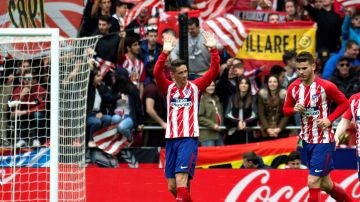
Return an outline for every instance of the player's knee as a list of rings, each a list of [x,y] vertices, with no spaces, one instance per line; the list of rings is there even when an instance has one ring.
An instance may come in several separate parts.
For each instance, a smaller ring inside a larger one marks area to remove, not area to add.
[[[188,182],[187,179],[188,181],[188,174],[186,173],[177,173],[176,176],[176,185],[179,187],[186,187]]]
[[[312,188],[319,187],[320,185],[320,178],[318,177],[313,176],[309,176],[308,179],[308,187]]]
[[[168,183],[168,190],[173,193],[176,193],[176,184],[174,183]]]
[[[320,187],[322,191],[329,192],[332,190],[332,183],[327,181],[322,180],[320,184]]]

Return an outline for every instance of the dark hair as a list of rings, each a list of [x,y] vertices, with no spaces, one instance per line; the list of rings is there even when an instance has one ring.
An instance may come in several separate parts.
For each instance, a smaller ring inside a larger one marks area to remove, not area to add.
[[[127,48],[132,46],[134,43],[138,42],[137,38],[133,37],[129,37],[129,36],[125,38],[125,43],[124,43],[126,51],[127,51]]]
[[[128,5],[128,4],[120,0],[117,0],[115,3],[115,7],[120,7],[124,5]]]
[[[101,72],[100,68],[96,67],[91,71],[90,70],[89,84],[90,86],[93,85],[94,79],[96,75],[100,72]]]
[[[102,20],[100,21],[105,21],[109,24],[111,24],[111,21],[112,17],[105,15],[100,15],[98,19],[98,21]]]
[[[199,27],[199,19],[195,17],[193,17],[188,20],[188,25],[196,25],[194,26]]]
[[[258,165],[259,163],[259,158],[256,154],[255,152],[251,151],[247,152],[245,152],[242,156],[242,158],[248,160],[246,161],[250,161],[254,163],[252,164]]]
[[[114,90],[116,93],[119,92],[126,94],[129,94],[132,89],[133,89],[134,85],[127,76],[123,75],[117,75],[116,77],[116,81],[114,86]]]
[[[253,103],[253,97],[251,94],[251,84],[250,79],[242,76],[237,78],[236,82],[237,86],[236,84],[237,89],[234,97],[234,105],[236,108],[240,108],[240,106],[242,106],[246,108],[250,107]],[[240,93],[239,86],[242,80],[245,80],[249,87],[247,94],[246,93],[244,103],[243,102],[243,98]]]
[[[148,63],[146,67],[146,75],[150,77],[152,80],[154,77],[153,72],[155,64],[154,66],[154,63]]]
[[[303,51],[299,53],[296,58],[296,62],[299,63],[303,62],[307,62],[312,65],[312,64],[316,63],[315,62],[313,55],[309,52],[305,51]]]
[[[348,49],[352,48],[353,44],[354,45],[360,46],[359,45],[355,40],[348,40],[346,43],[346,49]]]
[[[235,60],[239,62],[236,67],[242,67],[243,68],[244,67],[244,63],[242,59],[238,58],[233,58],[233,61],[235,61]],[[239,66],[239,64],[240,64],[240,65]]]
[[[278,65],[275,65],[271,67],[270,71],[270,75],[276,75],[278,78],[282,72],[286,72],[286,71],[282,66]]]
[[[279,81],[279,77],[278,76],[274,74],[271,74],[265,78],[266,88],[268,91],[269,93],[270,91],[270,90],[268,86],[269,79],[272,77],[276,78],[277,82],[278,82],[278,86],[276,90],[276,94],[278,95],[278,93],[279,93],[281,89],[281,85]]]
[[[288,156],[288,157],[287,161],[290,162],[288,161],[301,160],[301,157],[299,152],[297,151],[292,151]]]
[[[180,59],[176,59],[172,61],[171,64],[171,71],[173,72],[177,71],[175,70],[182,65],[188,66],[187,65],[187,64],[185,60]]]
[[[360,16],[360,10],[358,9],[357,8],[355,12],[351,17],[352,19],[358,16]]]
[[[338,63],[342,61],[346,61],[350,63],[352,61],[351,58],[345,56],[341,57],[338,61]]]
[[[268,14],[268,22],[270,17],[271,16],[275,15],[278,16],[280,19],[280,17],[279,13],[272,12]]]
[[[295,50],[285,50],[285,51],[282,57],[284,64],[285,64],[287,65],[289,60],[293,59],[294,57],[295,59],[297,54]]]

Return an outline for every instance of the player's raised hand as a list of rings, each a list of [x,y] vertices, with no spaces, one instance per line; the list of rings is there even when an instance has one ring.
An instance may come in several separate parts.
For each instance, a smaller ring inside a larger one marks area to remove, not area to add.
[[[209,32],[207,31],[203,31],[202,34],[203,38],[204,36],[205,41],[204,45],[209,48],[212,49],[216,47],[216,39],[214,33]]]
[[[171,35],[166,35],[164,36],[163,45],[163,52],[167,54],[168,54],[175,48],[176,42],[176,38]]]

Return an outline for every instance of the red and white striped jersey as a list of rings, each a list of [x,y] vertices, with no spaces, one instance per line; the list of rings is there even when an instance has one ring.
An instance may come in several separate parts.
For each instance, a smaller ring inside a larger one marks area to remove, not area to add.
[[[358,148],[360,148],[359,145],[360,147],[360,92],[351,96],[349,100],[350,104],[350,108],[347,109],[343,115],[343,119],[344,118],[351,121],[352,119],[353,117],[355,121],[356,132],[357,134],[357,140]],[[358,149],[359,154],[360,154],[360,150]]]
[[[156,63],[154,70],[154,74],[158,88],[165,94],[166,92],[167,104],[167,125],[165,138],[197,137],[199,136],[198,111],[200,92],[204,90],[216,77],[219,73],[220,67],[219,63],[220,61],[219,55],[216,49],[212,49],[211,52],[211,62],[209,70],[201,77],[192,81],[188,81],[185,87],[181,88],[177,87],[176,83],[167,79],[164,73],[164,68],[165,62],[168,56],[164,53],[161,53]]]
[[[123,63],[122,62],[121,67],[126,69],[128,71],[130,80],[137,86],[140,84],[138,83],[144,82],[146,79],[146,73],[144,67],[143,62],[137,58],[134,59],[136,60],[131,60],[126,53]]]
[[[327,143],[334,142],[334,133],[331,125],[329,128],[323,129],[317,126],[317,121],[320,119],[327,118],[332,122],[343,113],[346,109],[348,102],[343,93],[331,82],[316,77],[313,83],[308,86],[303,84],[300,78],[294,81],[288,88],[283,110],[285,115],[289,116],[294,114],[294,107],[297,102],[305,106],[305,111],[301,113],[301,127],[300,138],[309,143]],[[330,102],[335,101],[338,106],[330,115]]]
[[[199,131],[198,120],[198,112],[199,96],[200,92],[198,87],[193,83],[190,80],[184,88],[178,88],[175,83],[174,83],[169,86],[166,98],[168,107],[167,112],[168,116],[167,119],[166,138],[185,137],[199,137]]]

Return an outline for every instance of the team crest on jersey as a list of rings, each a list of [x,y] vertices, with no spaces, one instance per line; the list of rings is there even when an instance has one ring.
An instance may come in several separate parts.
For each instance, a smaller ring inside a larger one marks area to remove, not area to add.
[[[313,94],[311,98],[312,101],[316,103],[318,101],[319,95],[317,94]]]
[[[189,89],[185,89],[184,91],[184,95],[186,96],[190,96],[189,95],[191,92],[191,90]]]

